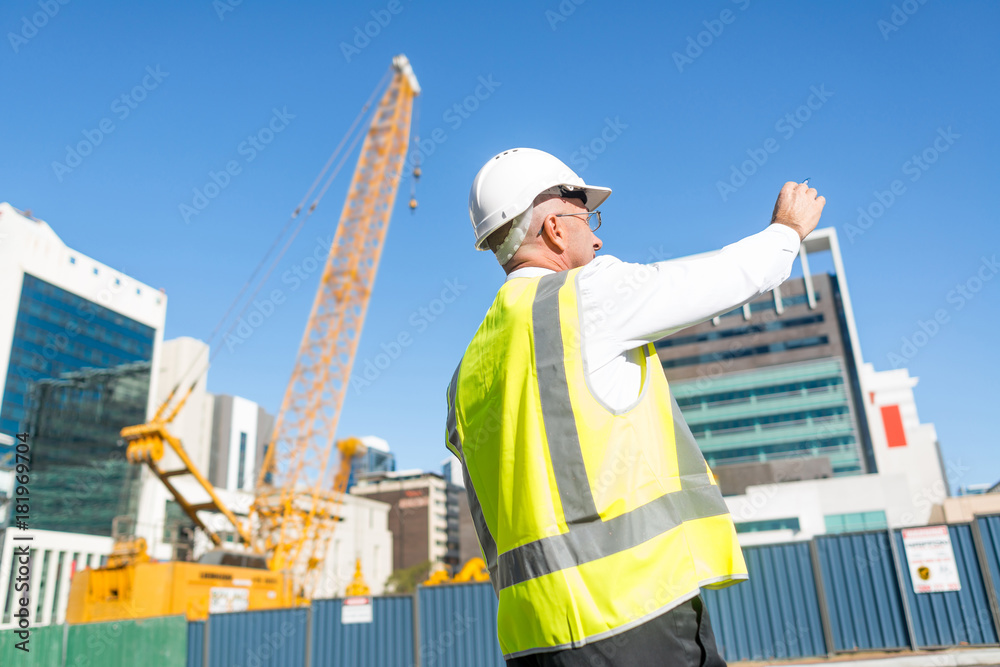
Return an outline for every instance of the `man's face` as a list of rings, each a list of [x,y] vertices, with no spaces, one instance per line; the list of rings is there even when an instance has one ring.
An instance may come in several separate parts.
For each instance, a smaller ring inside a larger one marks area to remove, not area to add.
[[[556,214],[576,214],[557,218],[565,231],[567,241],[566,256],[572,268],[584,266],[594,259],[598,250],[602,247],[602,242],[596,234],[590,230],[587,217],[589,212],[585,206],[577,199],[560,199],[561,205],[557,207]]]

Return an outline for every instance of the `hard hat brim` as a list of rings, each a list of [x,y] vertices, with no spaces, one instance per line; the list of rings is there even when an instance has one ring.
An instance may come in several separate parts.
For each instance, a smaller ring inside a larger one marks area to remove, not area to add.
[[[584,205],[588,211],[593,211],[606,201],[612,192],[610,188],[585,184],[583,185],[566,183],[562,184],[558,184],[552,187],[567,187],[576,190],[583,190],[586,194],[586,201]],[[524,211],[521,211],[507,219],[501,224],[494,227],[492,231],[486,234],[480,241],[475,244],[475,249],[481,251],[488,250],[487,242],[490,235],[494,231]]]

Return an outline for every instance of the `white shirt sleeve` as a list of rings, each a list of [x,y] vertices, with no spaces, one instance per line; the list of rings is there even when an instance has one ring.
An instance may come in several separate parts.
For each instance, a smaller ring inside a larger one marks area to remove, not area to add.
[[[731,310],[780,285],[789,275],[800,244],[799,234],[785,225],[771,224],[764,230],[713,253],[649,264],[627,263],[610,256],[601,256],[589,263],[578,275],[584,344],[589,370],[593,372],[624,353]]]

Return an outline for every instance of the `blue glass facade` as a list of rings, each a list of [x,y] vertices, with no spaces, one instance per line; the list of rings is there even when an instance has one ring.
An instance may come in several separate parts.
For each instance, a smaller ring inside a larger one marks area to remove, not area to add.
[[[675,397],[710,466],[767,461],[777,459],[821,456],[829,458],[834,476],[864,473],[863,455],[852,410],[845,369],[841,360],[833,358],[769,367],[726,375],[707,383],[697,380],[679,381],[672,384]]]
[[[826,532],[830,534],[874,530],[884,530],[888,528],[887,517],[885,511],[875,511],[848,513],[846,514],[828,515],[824,517]]]
[[[396,465],[393,453],[377,449],[372,447],[367,449],[366,453],[356,458],[353,462],[347,488],[350,490],[355,484],[358,478],[368,474],[382,472],[392,472],[396,471]]]
[[[89,368],[109,368],[137,361],[151,361],[155,334],[154,329],[25,273],[20,299],[0,414],[0,433],[14,434],[22,430],[27,410],[26,400],[30,381],[59,377],[62,373]]]
[[[118,433],[122,427],[144,421],[149,390],[155,329],[25,273],[20,297],[0,413],[0,431],[6,433],[29,432],[32,451],[32,528],[110,535],[113,516],[128,512],[138,467],[126,463]]]

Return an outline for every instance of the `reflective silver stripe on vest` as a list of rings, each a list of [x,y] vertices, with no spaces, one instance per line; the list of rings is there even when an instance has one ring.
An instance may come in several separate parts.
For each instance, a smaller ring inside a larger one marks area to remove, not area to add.
[[[499,555],[496,589],[502,589],[564,569],[571,568],[633,548],[689,521],[729,513],[718,486],[711,484],[703,456],[671,393],[671,405],[681,490],[660,497],[625,514],[603,521],[597,513],[586,472],[568,387],[558,304],[558,291],[566,280],[565,272],[544,276],[539,283],[533,308],[533,322],[538,380],[546,435],[548,440],[552,465],[568,526],[568,532],[540,539]],[[576,521],[570,521],[570,508],[575,512]]]
[[[486,563],[490,579],[498,595],[499,592],[497,567],[498,563],[496,542],[490,532],[485,520],[480,502],[470,478],[457,428],[456,401],[458,378],[461,366],[461,362],[454,374],[448,389],[448,409],[447,426],[448,440],[461,462],[464,482],[474,525]]]
[[[567,279],[567,271],[545,275],[539,280],[532,309],[532,315],[537,378],[545,432],[553,471],[557,486],[565,520],[568,525],[585,524],[600,520],[592,494],[579,440],[576,421],[570,400],[566,373],[559,304],[559,291]]]
[[[664,495],[627,513],[606,521],[572,526],[567,533],[541,539],[500,554],[498,572],[498,588],[502,589],[564,569],[577,567],[586,563],[633,548],[674,528],[686,521],[728,513],[728,509],[716,485],[690,488]]]

